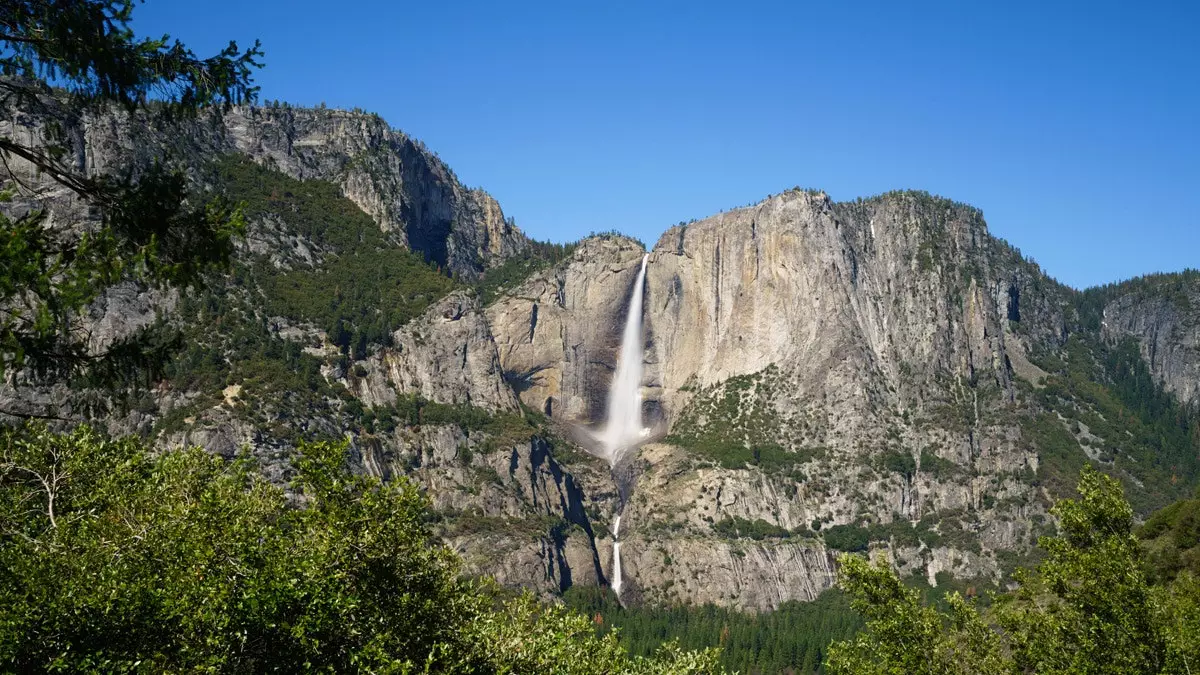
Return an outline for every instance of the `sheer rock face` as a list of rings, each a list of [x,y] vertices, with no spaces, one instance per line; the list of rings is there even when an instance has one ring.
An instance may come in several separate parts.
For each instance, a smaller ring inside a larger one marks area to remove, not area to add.
[[[590,485],[605,481],[604,473],[584,464],[569,472],[554,459],[546,442],[538,438],[506,448],[490,448],[486,437],[450,425],[416,430],[399,429],[390,435],[354,441],[354,460],[365,472],[388,479],[405,474],[422,485],[435,512],[448,518],[439,526],[447,543],[462,555],[468,572],[493,575],[502,584],[526,587],[546,594],[560,592],[573,584],[596,585],[606,583],[587,509],[606,497],[606,489],[589,490]]]
[[[224,114],[224,142],[239,151],[299,179],[319,178],[341,184],[344,194],[375,219],[385,231],[398,233],[413,250],[469,279],[527,247],[526,237],[506,220],[498,203],[484,191],[465,188],[445,164],[412,138],[387,126],[380,117],[363,113],[321,109],[245,107]]]
[[[494,412],[517,410],[517,400],[503,378],[498,356],[487,321],[475,297],[461,291],[453,293],[434,304],[420,316],[393,333],[393,346],[382,348],[370,355],[362,365],[367,370],[363,376],[348,376],[348,385],[364,405],[372,406],[395,403],[399,394],[416,394],[428,400],[442,403],[471,405]]]
[[[939,378],[972,382],[988,381],[1002,391],[1010,390],[1012,374],[1006,362],[1009,343],[1027,340],[1008,331],[1010,295],[1020,296],[1029,274],[995,246],[977,210],[940,201],[926,202],[904,195],[857,203],[833,204],[825,195],[796,191],[666,232],[653,251],[648,281],[650,328],[663,365],[663,386],[669,406],[677,408],[676,392],[690,382],[701,387],[776,365],[803,375],[799,398],[826,398],[857,383],[857,395],[835,402],[849,413],[863,414],[885,405],[917,409],[946,395]],[[1062,316],[1037,307],[1046,317],[1029,317],[1052,333],[1064,334]]]
[[[1136,290],[1119,295],[1104,306],[1101,330],[1106,338],[1114,340],[1128,336],[1137,340],[1142,355],[1155,378],[1182,401],[1193,405],[1200,404],[1200,278],[1194,278],[1189,282],[1185,281],[1169,295],[1140,292]]]
[[[487,308],[503,370],[524,403],[557,419],[585,424],[600,423],[606,413],[608,385],[614,371],[629,300],[644,251],[632,240],[617,237],[588,239],[577,248],[569,263],[535,275]]]
[[[817,542],[762,542],[678,537],[667,539],[648,538],[640,534],[629,539],[622,545],[622,562],[627,584],[638,588],[642,597],[656,604],[713,604],[748,611],[765,611],[788,601],[812,601],[837,582],[833,555]]]
[[[1037,465],[1037,455],[1011,424],[986,419],[1010,404],[1015,378],[1037,374],[1024,355],[1036,345],[1061,341],[1067,332],[1057,288],[989,234],[977,210],[943,201],[900,194],[854,204],[834,204],[823,194],[792,192],[666,232],[650,253],[646,289],[646,364],[643,394],[648,421],[661,414],[676,433],[682,416],[703,425],[705,413],[688,412],[703,396],[725,397],[730,379],[772,373],[752,386],[779,425],[772,440],[792,452],[820,446],[824,452],[800,464],[801,478],[753,467],[727,469],[668,444],[644,446],[632,498],[624,507],[622,525],[626,583],[642,598],[766,609],[790,599],[810,600],[833,583],[832,556],[817,539],[758,542],[714,536],[713,524],[735,517],[801,532],[816,521],[826,525],[917,520],[932,511],[986,511],[981,520],[1008,523],[1003,527],[979,526],[983,555],[948,547],[897,549],[899,563],[922,570],[929,564],[970,576],[997,570],[991,551],[1028,545],[1032,532],[1028,516],[1045,510],[1035,492],[1012,474]],[[503,368],[525,404],[580,424],[600,424],[627,303],[642,252],[632,241],[592,239],[559,267],[538,274],[487,309]],[[878,458],[888,448],[924,448],[964,472],[956,477],[906,476],[879,469]],[[999,495],[1029,510],[1020,522],[986,504]],[[942,423],[933,419],[947,409],[970,412],[962,422]],[[603,568],[611,569],[611,541],[598,543]],[[742,397],[736,407],[749,411],[749,399]]]

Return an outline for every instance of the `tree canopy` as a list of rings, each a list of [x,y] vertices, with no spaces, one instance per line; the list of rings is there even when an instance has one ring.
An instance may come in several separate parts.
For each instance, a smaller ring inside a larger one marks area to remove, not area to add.
[[[206,269],[226,264],[243,221],[236,207],[195,193],[181,169],[162,163],[125,167],[120,174],[88,172],[79,155],[78,125],[87,114],[117,105],[131,115],[153,118],[192,115],[209,106],[236,104],[253,100],[257,93],[251,77],[262,55],[258,45],[242,51],[233,43],[217,54],[203,59],[170,37],[137,38],[130,28],[133,0],[1,0],[0,5],[0,109],[8,123],[0,126],[0,363],[0,377],[21,370],[22,379],[86,377],[91,384],[112,385],[161,366],[173,346],[170,336],[149,328],[104,345],[95,343],[80,314],[114,285],[126,282],[157,288],[195,283]],[[50,205],[84,215],[68,222],[52,222]]]
[[[1060,522],[1060,536],[1042,538],[1039,543],[1047,555],[1033,572],[1018,571],[1016,591],[994,597],[994,604],[985,612],[957,594],[950,594],[948,613],[922,603],[918,592],[904,584],[883,560],[873,564],[862,557],[845,554],[840,560],[841,585],[852,597],[852,605],[867,618],[866,630],[854,639],[831,646],[827,665],[835,673],[1190,673],[1200,667],[1200,580],[1184,571],[1168,584],[1152,585],[1148,579],[1144,553],[1133,531],[1133,512],[1117,481],[1088,467],[1083,471],[1078,487],[1079,499],[1063,499],[1053,509]]]
[[[489,581],[464,578],[458,558],[433,538],[425,500],[413,483],[401,478],[388,483],[347,472],[345,443],[301,444],[295,477],[287,491],[264,480],[249,459],[228,461],[197,448],[154,455],[136,438],[107,440],[85,425],[63,435],[33,424],[0,434],[0,671],[254,671],[526,673],[697,673],[718,671],[715,652],[687,652],[668,644],[652,658],[629,658],[614,634],[598,638],[588,617],[503,591]]]

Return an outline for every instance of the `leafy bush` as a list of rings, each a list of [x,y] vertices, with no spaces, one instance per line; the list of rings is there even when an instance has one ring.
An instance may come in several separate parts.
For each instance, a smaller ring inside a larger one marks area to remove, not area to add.
[[[1017,575],[1018,589],[998,598],[987,613],[955,592],[947,596],[948,613],[923,603],[917,590],[906,587],[882,559],[876,564],[849,554],[840,557],[840,585],[852,598],[852,606],[867,618],[866,630],[854,639],[831,646],[827,664],[835,673],[1010,673],[1014,672],[1111,673],[1187,673],[1200,659],[1200,581],[1190,574],[1164,586],[1151,586],[1142,570],[1142,552],[1133,533],[1133,511],[1116,480],[1085,467],[1078,486],[1080,500],[1061,500],[1053,510],[1062,523],[1062,536],[1040,540],[1046,556],[1033,572]]]
[[[854,552],[866,551],[871,540],[871,532],[868,528],[854,525],[836,525],[827,527],[822,530],[822,536],[828,548],[841,551]]]
[[[491,582],[462,579],[458,558],[431,538],[425,501],[416,486],[402,479],[389,483],[345,472],[346,445],[323,443],[300,445],[292,498],[257,475],[248,459],[228,462],[198,449],[152,454],[136,438],[108,442],[84,426],[65,436],[31,426],[3,431],[0,449],[0,670],[19,672],[71,671],[232,672],[445,672],[684,673],[717,672],[716,652],[690,653],[667,644],[655,659],[629,659],[614,635],[596,636],[588,619],[561,608],[538,605],[530,596],[505,601]]]
[[[1200,575],[1200,498],[1175,502],[1156,513],[1136,532],[1147,551],[1147,569],[1152,579],[1170,581],[1186,571],[1194,575]]]
[[[920,471],[932,475],[935,479],[944,480],[953,477],[961,471],[958,465],[933,453],[930,449],[927,448],[922,450],[920,457]]]
[[[722,519],[712,526],[714,532],[722,536],[730,538],[748,538],[756,540],[761,540],[771,538],[787,538],[793,533],[786,528],[772,524],[760,518],[752,521],[736,516]]]
[[[903,451],[893,450],[888,450],[878,458],[878,466],[885,471],[903,476],[906,480],[910,480],[916,472],[916,462],[911,454]]]

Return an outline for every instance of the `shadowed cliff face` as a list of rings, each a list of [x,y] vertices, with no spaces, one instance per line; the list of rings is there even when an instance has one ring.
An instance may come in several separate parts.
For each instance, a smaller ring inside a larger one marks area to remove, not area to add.
[[[1113,286],[1103,304],[1101,330],[1105,337],[1114,340],[1129,336],[1137,341],[1140,352],[1156,379],[1181,400],[1190,405],[1200,405],[1200,274],[1192,271],[1181,274],[1150,277],[1142,283],[1130,282]]]

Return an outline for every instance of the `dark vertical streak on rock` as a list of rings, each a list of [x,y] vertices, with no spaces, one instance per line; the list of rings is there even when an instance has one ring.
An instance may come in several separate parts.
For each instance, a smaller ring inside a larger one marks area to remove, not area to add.
[[[720,336],[720,323],[721,301],[720,293],[721,281],[721,249],[719,238],[715,248],[714,263],[714,323],[715,327],[714,336]]]

